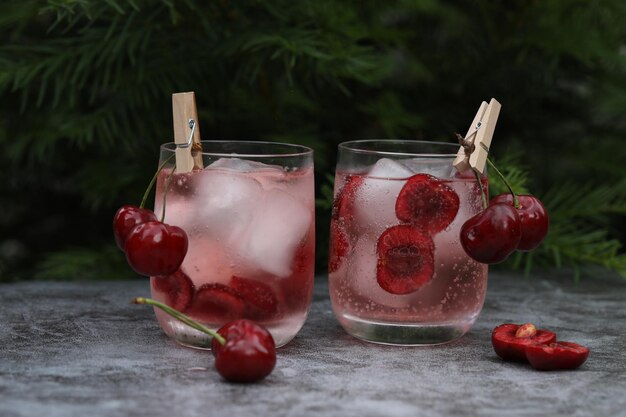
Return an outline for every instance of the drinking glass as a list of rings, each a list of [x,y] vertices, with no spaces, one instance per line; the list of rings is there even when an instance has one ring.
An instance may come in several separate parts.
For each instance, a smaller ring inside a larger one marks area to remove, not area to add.
[[[403,140],[362,140],[340,143],[336,170],[331,228],[329,266],[329,286],[333,311],[341,325],[349,334],[367,341],[387,344],[422,345],[445,343],[460,337],[468,331],[477,318],[482,308],[487,288],[487,266],[470,259],[460,244],[460,229],[464,222],[482,210],[481,188],[473,172],[458,173],[452,164],[460,146],[445,143]],[[487,192],[487,175],[480,177],[482,189]]]
[[[155,210],[157,217],[165,210],[164,222],[184,228],[189,240],[188,251],[179,270],[170,276],[150,278],[152,297],[179,310],[210,328],[217,329],[227,322],[241,318],[250,319],[268,328],[279,348],[289,342],[301,328],[306,318],[312,295],[314,275],[314,196],[313,151],[305,146],[268,142],[236,141],[202,141],[202,167],[183,174],[175,171],[174,155],[177,146],[173,143],[162,144],[160,151],[160,163],[165,164],[157,179]],[[199,348],[210,348],[210,337],[155,309],[156,316],[165,333],[181,344]]]

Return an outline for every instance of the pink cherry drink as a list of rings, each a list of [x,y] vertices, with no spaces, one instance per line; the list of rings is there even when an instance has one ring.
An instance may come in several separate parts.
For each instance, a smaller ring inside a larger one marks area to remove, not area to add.
[[[437,344],[456,339],[466,333],[477,318],[482,308],[487,288],[487,266],[472,260],[462,248],[459,236],[462,223],[483,209],[480,189],[474,175],[461,175],[451,166],[457,147],[444,144],[417,142],[376,144],[383,141],[355,141],[340,146],[340,156],[336,173],[333,211],[331,223],[329,270],[329,284],[333,310],[341,325],[352,335],[368,341],[392,344]],[[425,154],[410,152],[396,153],[386,150],[393,145],[396,150],[406,146],[414,152],[426,147]],[[485,176],[482,180],[485,191],[487,184]],[[386,146],[381,150],[376,146]]]
[[[164,191],[168,189],[165,201],[165,222],[183,228],[188,235],[189,249],[179,271],[167,277],[151,277],[152,297],[179,310],[210,328],[217,329],[227,322],[240,318],[250,319],[266,327],[274,338],[277,346],[282,346],[294,337],[306,319],[313,289],[315,236],[314,221],[313,166],[307,148],[276,144],[259,145],[255,142],[244,142],[250,153],[272,152],[266,148],[275,145],[273,158],[246,158],[241,150],[235,155],[224,154],[205,156],[205,167],[188,173],[171,172],[173,167],[166,167],[158,177],[155,208],[158,217],[162,213]],[[185,345],[204,348],[210,345],[211,339],[156,309],[157,318],[166,334]],[[221,143],[202,142],[206,150]]]

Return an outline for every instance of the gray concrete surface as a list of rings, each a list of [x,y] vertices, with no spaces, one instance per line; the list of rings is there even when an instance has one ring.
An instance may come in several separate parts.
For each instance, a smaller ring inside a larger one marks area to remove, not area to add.
[[[149,307],[128,304],[133,296],[148,295],[147,282],[37,283],[0,284],[0,416],[229,416],[340,416],[344,417],[393,416],[626,416],[626,334],[626,282],[611,277],[586,279],[576,286],[569,277],[542,279],[492,273],[484,311],[472,331],[459,341],[443,346],[424,348],[389,347],[363,343],[345,334],[332,315],[324,279],[318,280],[310,316],[300,334],[279,353],[277,367],[269,379],[254,385],[236,385],[223,382],[214,370],[211,354],[181,347],[162,334]],[[490,343],[490,331],[497,323],[532,321],[556,331],[563,340],[575,341],[591,347],[590,359],[580,370],[550,373],[534,371],[528,366],[503,362],[494,355]]]

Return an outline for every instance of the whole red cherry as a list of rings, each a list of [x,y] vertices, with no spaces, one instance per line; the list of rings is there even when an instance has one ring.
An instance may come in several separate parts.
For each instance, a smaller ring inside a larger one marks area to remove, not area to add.
[[[274,340],[269,332],[263,327],[249,320],[239,319],[228,323],[221,327],[217,332],[227,341],[222,345],[214,338],[212,344],[212,352],[216,358],[215,365],[217,371],[226,380],[234,382],[253,382],[263,379],[272,372],[276,362],[276,353]]]
[[[184,259],[188,248],[188,239],[184,230],[176,226],[169,225],[158,221],[150,221],[138,225],[131,232],[126,241],[126,256],[129,264],[138,274],[149,276],[163,276],[172,274],[177,271]]]
[[[131,205],[123,205],[115,214],[113,222],[113,229],[115,240],[117,245],[122,251],[126,251],[126,241],[130,232],[138,225],[150,221],[156,221],[157,218],[153,211],[135,206]]]
[[[531,195],[516,195],[521,207],[516,207],[522,230],[522,235],[517,250],[524,251],[529,251],[534,249],[544,240],[549,228],[549,217],[547,211],[539,199]],[[500,203],[506,203],[512,206],[514,205],[512,194],[508,193],[496,196],[491,200],[491,204]]]
[[[517,248],[521,235],[521,227],[519,217],[515,208],[505,203],[495,203],[466,221],[461,228],[460,237],[462,247],[471,258],[479,262],[489,264],[499,263],[504,260]]]

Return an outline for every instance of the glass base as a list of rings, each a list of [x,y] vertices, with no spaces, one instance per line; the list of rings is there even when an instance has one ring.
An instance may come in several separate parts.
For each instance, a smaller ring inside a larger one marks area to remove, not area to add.
[[[389,345],[410,346],[429,346],[442,344],[451,342],[461,337],[470,330],[476,318],[473,317],[468,321],[444,323],[398,323],[382,322],[363,319],[349,315],[338,316],[341,325],[350,335],[367,342]]]
[[[180,345],[191,348],[203,350],[211,350],[212,337],[206,334],[188,326],[177,320],[165,319],[166,321],[162,323],[162,327],[166,334],[168,336]],[[302,325],[306,316],[306,314],[299,323],[296,323],[297,327],[290,327],[287,325],[265,325],[272,334],[277,348],[284,346],[292,340]]]

